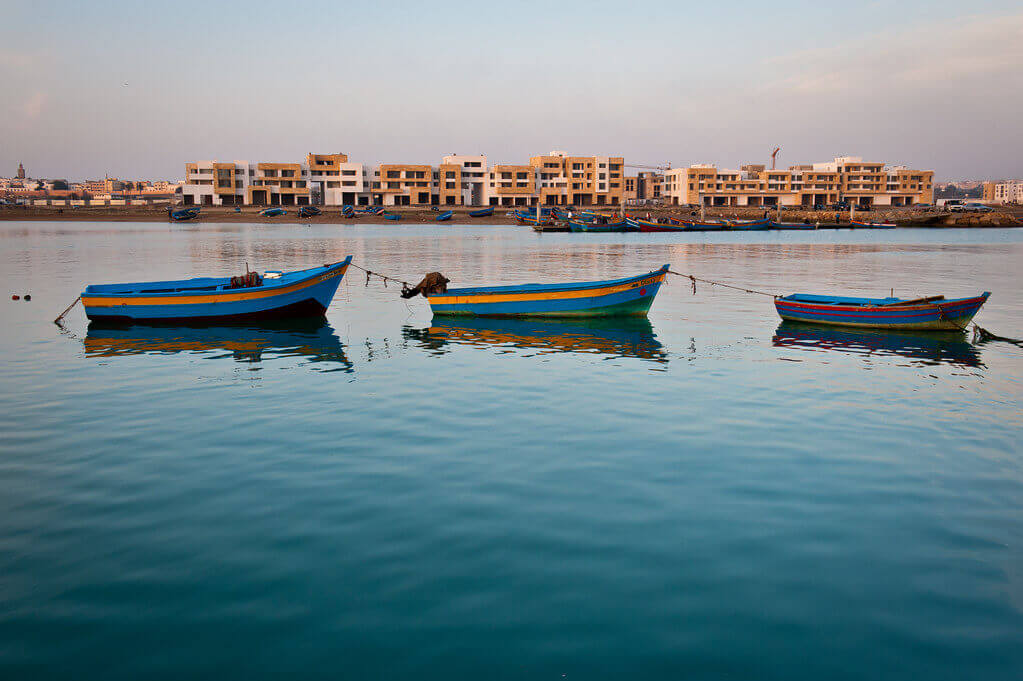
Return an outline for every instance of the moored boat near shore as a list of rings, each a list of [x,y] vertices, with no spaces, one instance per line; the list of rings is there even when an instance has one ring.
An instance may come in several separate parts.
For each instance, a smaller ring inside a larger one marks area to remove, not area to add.
[[[197,218],[200,212],[201,208],[197,206],[197,207],[188,208],[174,211],[169,210],[169,215],[172,220],[177,221],[185,221]]]
[[[455,315],[497,317],[594,317],[646,315],[670,266],[664,265],[661,269],[641,275],[619,279],[555,284],[537,284],[451,289],[444,293],[431,293],[426,296],[435,315]]]
[[[267,272],[262,276],[253,271],[242,276],[87,286],[80,297],[89,320],[128,322],[224,322],[319,316],[325,313],[352,259],[349,255],[341,262],[290,272]]]
[[[886,229],[892,229],[896,227],[896,224],[892,223],[878,223],[861,220],[854,220],[849,223],[850,228]]]
[[[775,299],[776,311],[785,320],[837,326],[913,330],[960,330],[966,327],[991,295],[987,291],[977,297],[946,300],[943,295],[907,300],[891,297],[878,299],[806,294],[795,294]]]

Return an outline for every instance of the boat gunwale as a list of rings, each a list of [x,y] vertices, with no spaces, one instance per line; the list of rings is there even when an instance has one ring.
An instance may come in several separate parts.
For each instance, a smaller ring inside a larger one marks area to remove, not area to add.
[[[489,294],[502,295],[512,293],[564,292],[591,289],[596,289],[625,284],[666,273],[671,265],[665,264],[662,268],[639,275],[617,279],[580,282],[545,284],[534,283],[491,287],[480,287],[449,289],[444,293],[434,293],[427,295],[428,299],[463,296],[464,295],[485,295]]]
[[[910,300],[906,300],[906,304],[899,305],[896,299],[887,299],[853,298],[838,296],[832,297],[837,301],[844,301],[830,303],[824,300],[810,301],[793,300],[790,296],[801,295],[816,295],[814,294],[793,294],[775,299],[776,306],[783,304],[797,309],[812,310],[850,312],[878,311],[885,312],[930,311],[973,304],[979,301],[982,305],[992,293],[985,291],[981,295],[955,299],[948,299],[926,303],[914,303]],[[851,302],[856,300],[865,301],[860,303]]]
[[[286,288],[305,283],[317,277],[339,270],[346,270],[354,257],[350,254],[344,260],[327,265],[322,265],[283,273],[281,277],[270,280],[264,278],[261,286],[225,289],[221,289],[222,283],[216,284],[216,288],[211,289],[212,283],[188,288],[176,287],[170,285],[191,282],[230,282],[230,277],[209,277],[186,280],[176,280],[145,282],[132,282],[124,284],[101,284],[97,286],[144,286],[157,288],[161,284],[165,284],[164,288],[175,288],[173,291],[126,290],[122,291],[88,291],[93,285],[87,285],[81,296],[90,298],[163,297],[170,298],[199,295],[227,295],[258,291],[272,291]],[[297,275],[307,273],[299,277],[290,277],[287,275]]]

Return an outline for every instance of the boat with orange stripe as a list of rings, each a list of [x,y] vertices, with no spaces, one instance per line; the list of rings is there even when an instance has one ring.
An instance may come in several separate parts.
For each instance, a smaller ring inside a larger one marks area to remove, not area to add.
[[[262,275],[251,271],[242,276],[86,286],[81,298],[89,320],[124,322],[226,322],[323,316],[352,260],[352,255],[339,262],[290,272],[267,271]]]
[[[669,269],[668,264],[658,270],[631,277],[609,280],[553,284],[529,284],[471,288],[449,289],[444,293],[430,293],[426,296],[435,315],[454,315],[496,317],[582,317],[645,316],[649,309]]]

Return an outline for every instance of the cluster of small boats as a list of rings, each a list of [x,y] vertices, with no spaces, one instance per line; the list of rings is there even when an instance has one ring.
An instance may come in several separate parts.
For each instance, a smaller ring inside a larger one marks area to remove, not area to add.
[[[700,220],[687,217],[661,217],[657,219],[643,219],[624,213],[603,213],[591,211],[574,212],[556,207],[540,209],[539,217],[536,209],[520,209],[512,213],[519,224],[533,226],[541,231],[594,232],[700,232],[790,230],[812,230],[828,228],[873,229],[891,229],[897,225],[890,223],[877,223],[860,220],[853,220],[846,224],[838,223],[781,222],[766,218],[750,220],[731,219],[709,220]]]
[[[341,261],[291,272],[267,271],[262,274],[247,272],[244,276],[101,285],[89,285],[80,296],[88,318],[93,321],[140,323],[195,322],[216,323],[323,316],[352,261],[352,255]],[[654,271],[619,279],[548,284],[537,283],[448,289],[424,294],[436,316],[551,318],[645,317],[670,270],[667,264]],[[800,294],[774,298],[777,312],[784,320],[826,325],[905,330],[963,330],[991,295],[986,291],[978,296],[950,300],[940,296],[906,300],[897,298],[869,298]]]

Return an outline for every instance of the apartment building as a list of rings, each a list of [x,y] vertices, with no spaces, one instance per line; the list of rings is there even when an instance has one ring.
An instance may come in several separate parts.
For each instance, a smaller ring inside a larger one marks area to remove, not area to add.
[[[339,205],[346,203],[370,204],[369,180],[362,164],[349,162],[346,154],[308,154],[304,162],[251,162],[240,160],[223,162],[216,160],[188,162],[185,166],[185,179],[182,188],[182,201],[187,205],[211,205],[220,206],[243,205],[301,205],[316,204]]]
[[[985,182],[983,190],[983,201],[989,203],[1012,204],[1023,204],[1023,180],[1009,180],[997,182]]]
[[[602,206],[622,204],[625,190],[624,158],[603,156],[573,157],[562,151],[552,151],[549,155],[530,158],[530,164],[539,174],[539,200],[545,205]]]
[[[833,161],[791,166],[786,170],[767,169],[762,165],[746,165],[737,170],[718,168],[711,164],[694,164],[687,168],[678,168],[665,171],[663,192],[666,202],[675,205],[741,206],[816,206],[833,204],[842,201],[865,208],[873,206],[905,206],[933,202],[933,171],[912,170],[902,166],[890,166],[882,162],[867,162],[858,157],[837,157]]]

